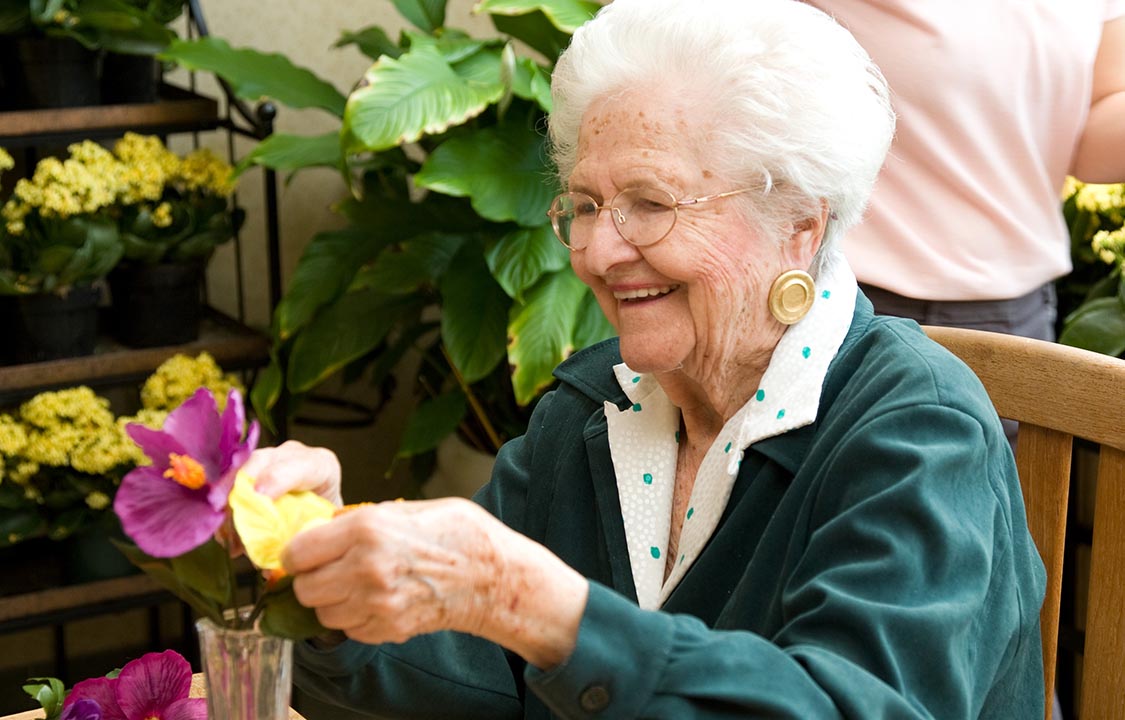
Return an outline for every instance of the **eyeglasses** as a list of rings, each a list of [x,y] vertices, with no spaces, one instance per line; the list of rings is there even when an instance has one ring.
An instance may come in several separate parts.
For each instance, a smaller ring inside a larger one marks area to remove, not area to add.
[[[657,243],[669,234],[677,221],[679,209],[756,190],[761,186],[730,191],[686,200],[678,200],[670,193],[659,189],[640,187],[625,188],[604,205],[600,205],[589,195],[579,192],[569,192],[561,194],[555,198],[547,214],[550,218],[557,238],[570,250],[583,250],[593,236],[598,216],[602,210],[610,210],[614,228],[622,238],[636,246],[648,246]]]

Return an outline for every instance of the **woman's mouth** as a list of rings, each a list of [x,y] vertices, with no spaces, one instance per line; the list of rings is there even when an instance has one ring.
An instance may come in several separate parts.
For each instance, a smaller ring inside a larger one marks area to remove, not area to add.
[[[657,298],[668,294],[679,287],[678,285],[660,286],[614,291],[613,295],[616,300],[627,302]]]

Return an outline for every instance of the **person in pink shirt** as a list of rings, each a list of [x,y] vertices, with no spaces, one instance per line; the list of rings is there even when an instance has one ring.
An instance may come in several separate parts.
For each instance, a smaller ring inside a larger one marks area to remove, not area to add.
[[[912,318],[921,323],[997,331],[1049,340],[1055,339],[1056,309],[1054,281],[1071,270],[1069,234],[1061,213],[1060,191],[1068,173],[1088,182],[1125,181],[1125,0],[804,0],[831,15],[851,31],[886,76],[898,120],[896,136],[875,187],[864,221],[844,237],[844,249],[863,290],[879,313]],[[1005,420],[1005,431],[1014,448],[1016,424]],[[1056,698],[1054,718],[1062,717]]]
[[[1088,182],[1125,181],[1125,0],[914,0],[806,0],[836,18],[854,34],[886,76],[899,119],[897,134],[862,223],[845,238],[845,252],[876,312],[911,317],[923,323],[978,328],[1053,340],[1056,315],[1053,281],[1071,270],[1068,234],[1061,214],[1059,192],[1068,173]]]

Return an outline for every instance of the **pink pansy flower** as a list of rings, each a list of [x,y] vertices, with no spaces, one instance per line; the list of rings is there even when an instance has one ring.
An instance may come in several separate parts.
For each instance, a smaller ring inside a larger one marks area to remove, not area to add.
[[[67,696],[62,717],[77,720],[207,720],[206,699],[189,698],[192,672],[190,665],[179,653],[170,650],[162,653],[149,653],[127,664],[116,678],[94,678],[77,683]]]
[[[135,469],[124,477],[115,497],[114,508],[127,535],[146,553],[154,557],[175,557],[200,546],[211,537],[224,521],[228,498],[237,471],[257,445],[259,430],[257,422],[251,423],[244,441],[245,415],[241,394],[231,389],[225,410],[220,416],[214,397],[207,389],[202,388],[167,417],[162,430],[153,430],[138,424],[128,424],[126,431],[152,461],[152,465]]]

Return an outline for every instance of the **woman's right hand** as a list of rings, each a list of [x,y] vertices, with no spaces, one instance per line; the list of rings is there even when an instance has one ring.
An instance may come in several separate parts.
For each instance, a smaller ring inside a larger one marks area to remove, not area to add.
[[[291,491],[312,491],[339,506],[343,505],[341,491],[341,470],[339,461],[334,453],[326,448],[308,446],[298,441],[290,440],[276,447],[268,447],[255,450],[241,469],[255,479],[255,488],[273,499]]]

